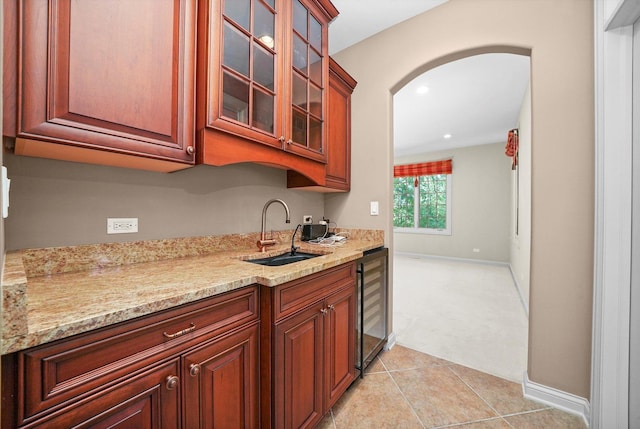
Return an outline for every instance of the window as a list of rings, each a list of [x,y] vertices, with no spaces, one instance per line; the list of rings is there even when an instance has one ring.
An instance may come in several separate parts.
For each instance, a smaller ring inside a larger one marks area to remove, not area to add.
[[[451,160],[442,162],[396,166],[394,170],[394,210],[393,217],[394,229],[401,232],[411,232],[450,235],[451,231]],[[444,169],[433,165],[444,163]],[[412,174],[413,173],[428,173],[426,174]]]

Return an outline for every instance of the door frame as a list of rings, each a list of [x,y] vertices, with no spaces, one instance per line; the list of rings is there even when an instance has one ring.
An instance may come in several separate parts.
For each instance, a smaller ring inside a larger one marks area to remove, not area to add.
[[[629,356],[630,334],[631,248],[632,184],[633,79],[633,23],[637,20],[640,11],[635,0],[620,0],[613,2],[594,0],[595,85],[595,221],[593,320],[590,428],[609,428],[628,427],[629,415]]]

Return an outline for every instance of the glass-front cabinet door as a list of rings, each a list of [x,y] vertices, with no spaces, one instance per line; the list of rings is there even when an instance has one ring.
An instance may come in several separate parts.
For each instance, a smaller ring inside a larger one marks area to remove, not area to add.
[[[288,107],[289,119],[287,149],[312,158],[324,159],[325,109],[325,92],[328,69],[328,59],[326,47],[327,27],[319,18],[320,14],[315,12],[312,5],[301,0],[292,0],[292,21],[290,39],[291,62],[289,67],[291,83],[290,102]]]
[[[279,106],[280,100],[281,84],[279,80],[282,40],[279,6],[277,0],[223,0],[215,3],[219,6],[218,21],[219,25],[215,25],[210,42],[219,44],[219,48],[211,58],[212,86],[209,103],[210,107],[208,125],[265,143],[281,147],[282,126]]]
[[[206,118],[205,126],[251,141],[270,145],[319,162],[325,162],[325,124],[328,81],[328,23],[337,13],[329,0],[210,0],[207,44],[208,60]]]

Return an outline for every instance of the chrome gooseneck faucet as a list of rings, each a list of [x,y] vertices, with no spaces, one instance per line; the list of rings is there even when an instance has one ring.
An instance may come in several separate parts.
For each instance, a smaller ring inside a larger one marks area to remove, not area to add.
[[[276,241],[272,238],[266,239],[265,235],[266,223],[266,215],[268,207],[273,203],[280,203],[284,208],[286,212],[286,218],[285,222],[290,224],[290,213],[289,209],[287,205],[283,200],[279,199],[272,199],[267,201],[263,208],[262,215],[262,219],[260,239],[258,240],[257,245],[261,252],[265,252],[266,248],[269,246],[275,245]]]

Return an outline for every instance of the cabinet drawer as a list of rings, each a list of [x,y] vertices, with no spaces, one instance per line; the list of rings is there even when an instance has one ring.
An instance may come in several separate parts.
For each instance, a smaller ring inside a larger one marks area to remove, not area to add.
[[[33,424],[28,425],[27,429],[76,428],[155,428],[159,429],[180,427],[180,386],[169,387],[169,378],[179,376],[179,361],[177,358],[143,373],[138,374],[116,385],[82,400]]]
[[[273,317],[275,322],[325,297],[329,294],[342,288],[348,286],[355,285],[355,263],[349,263],[297,280],[276,287],[274,294]]]
[[[124,376],[132,374],[159,360],[183,351],[203,341],[259,318],[257,286],[251,286],[186,305],[63,340],[18,353],[18,420],[22,422],[52,407],[56,407],[71,399],[76,400],[89,394],[96,388],[112,384]]]

